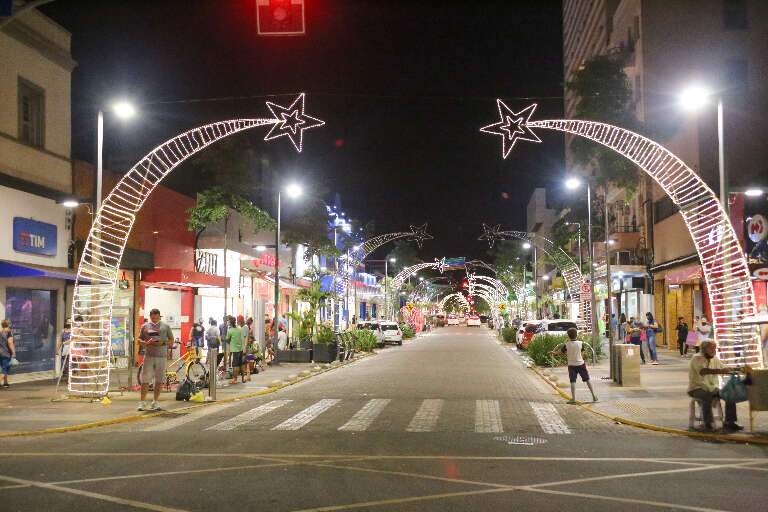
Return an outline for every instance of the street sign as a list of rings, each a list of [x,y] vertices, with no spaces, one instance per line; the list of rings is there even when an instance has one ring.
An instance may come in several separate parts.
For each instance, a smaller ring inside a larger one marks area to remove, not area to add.
[[[258,34],[262,36],[270,36],[305,35],[305,17],[304,0],[256,0],[257,22]]]
[[[581,285],[580,290],[581,294],[587,294],[591,293],[591,289],[590,282],[589,280],[584,280]]]
[[[768,222],[764,216],[760,215],[754,215],[749,221],[747,227],[747,232],[749,237],[752,242],[756,243],[766,238],[768,234]]]

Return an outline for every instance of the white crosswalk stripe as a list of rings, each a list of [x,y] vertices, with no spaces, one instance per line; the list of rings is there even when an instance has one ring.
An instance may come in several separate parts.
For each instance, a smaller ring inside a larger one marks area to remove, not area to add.
[[[267,403],[245,412],[230,419],[207,428],[206,430],[227,431],[250,422],[292,402],[292,400],[276,400]]]
[[[475,411],[475,432],[482,433],[499,433],[503,432],[503,428],[501,416],[500,405],[498,400],[477,400]]]
[[[434,430],[438,422],[439,416],[444,404],[444,400],[440,399],[425,399],[422,403],[419,409],[412,419],[406,430],[409,432],[430,432]]]
[[[391,401],[391,399],[373,399],[368,402],[348,421],[337,430],[343,431],[365,431],[371,425],[384,409]]]
[[[191,422],[213,413],[219,412],[239,404],[235,402],[219,405],[209,405],[182,416],[166,421],[149,426],[143,429],[144,432],[150,432],[167,431],[172,430],[180,426]]]
[[[529,402],[530,405],[543,431],[548,434],[572,434],[571,430],[557,411],[553,404],[547,403]]]
[[[323,399],[307,408],[276,426],[271,429],[274,430],[298,430],[312,421],[321,414],[341,401],[338,399]]]

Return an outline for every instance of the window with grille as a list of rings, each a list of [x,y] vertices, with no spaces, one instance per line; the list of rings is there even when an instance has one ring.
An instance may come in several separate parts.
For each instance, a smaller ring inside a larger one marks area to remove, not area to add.
[[[44,117],[45,95],[43,89],[19,77],[18,88],[18,137],[20,141],[34,146],[41,147],[44,145]]]

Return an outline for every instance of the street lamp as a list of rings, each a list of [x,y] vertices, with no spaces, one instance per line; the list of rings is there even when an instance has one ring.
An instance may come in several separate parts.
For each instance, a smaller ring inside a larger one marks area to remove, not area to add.
[[[576,225],[578,230],[578,240],[579,262],[579,267],[580,273],[583,268],[582,253],[582,245],[581,222],[572,222],[566,221],[565,226]]]
[[[280,294],[279,281],[280,277],[279,272],[279,256],[281,221],[281,191],[278,187],[277,192],[277,214],[275,246],[274,275],[274,310],[273,323],[274,327],[273,338],[273,346],[276,351],[278,344],[278,338],[279,324],[278,320],[279,312],[279,302]],[[297,198],[302,195],[303,191],[299,184],[292,183],[285,186],[285,192],[289,198]]]
[[[714,96],[716,100],[717,110],[718,163],[720,195],[721,204],[726,213],[729,211],[728,203],[727,180],[727,175],[725,165],[724,136],[723,119],[724,115],[723,108],[723,100],[722,95],[713,93],[710,89],[698,84],[694,84],[686,87],[681,91],[678,97],[678,102],[681,109],[691,112],[700,110],[710,103]]]
[[[538,277],[537,274],[537,248],[527,241],[522,244],[523,249],[530,250],[533,246],[533,286],[535,298],[535,308],[536,312],[535,317],[539,317],[539,298],[537,282]],[[525,283],[525,266],[524,268],[523,282]]]
[[[762,189],[758,188],[750,188],[746,190],[745,190],[744,194],[747,196],[752,197],[758,197],[762,196],[764,192]]]
[[[98,213],[102,199],[103,177],[103,166],[104,114],[104,110],[99,109],[97,116],[97,169],[95,203],[95,209]],[[117,117],[123,120],[128,120],[136,115],[136,107],[126,100],[121,100],[113,103],[107,111],[113,113]]]

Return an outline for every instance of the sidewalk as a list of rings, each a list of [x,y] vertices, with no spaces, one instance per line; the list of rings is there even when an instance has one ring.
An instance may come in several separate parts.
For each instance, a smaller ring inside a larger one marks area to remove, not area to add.
[[[10,377],[11,387],[0,389],[0,436],[16,432],[27,432],[58,428],[70,428],[95,422],[120,422],[136,416],[150,414],[136,411],[139,398],[134,369],[133,388],[120,393],[118,381],[127,387],[128,379],[128,369],[112,371],[112,384],[109,396],[111,403],[106,405],[85,398],[67,397],[66,383],[62,382],[57,397],[55,380],[51,378],[29,382],[21,375]],[[367,356],[358,354],[350,363],[330,365],[321,364],[285,363],[268,367],[266,371],[252,376],[250,382],[222,386],[220,382],[217,391],[217,402],[226,401],[262,392],[269,392],[270,386],[275,387],[277,381],[283,385],[355,362]],[[175,401],[175,388],[171,392],[163,390],[160,399],[160,405],[163,411],[170,412],[197,404],[193,402]],[[202,392],[207,396],[208,390]]]
[[[576,386],[577,400],[584,400],[583,405],[611,417],[619,417],[635,422],[661,427],[688,431],[690,397],[686,394],[688,382],[688,366],[691,359],[681,359],[678,352],[661,349],[659,353],[659,365],[655,366],[649,364],[641,366],[641,387],[622,387],[609,380],[609,363],[607,358],[602,360],[596,365],[587,362],[591,380],[599,399],[598,403],[592,404],[588,389],[579,379]],[[570,394],[567,367],[539,368],[536,370],[545,376],[549,374],[557,378],[556,385],[567,394]],[[756,412],[754,418],[754,434],[764,439],[768,437],[768,412]],[[745,402],[737,405],[738,421],[746,429],[742,435],[749,435],[749,405]]]

